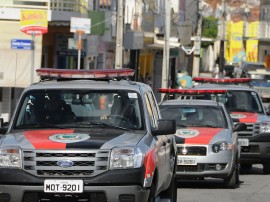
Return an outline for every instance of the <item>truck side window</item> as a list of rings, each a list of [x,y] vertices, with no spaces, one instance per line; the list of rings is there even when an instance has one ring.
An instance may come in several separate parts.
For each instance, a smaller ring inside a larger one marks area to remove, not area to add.
[[[149,92],[148,95],[149,99],[151,103],[152,109],[153,107],[153,112],[156,120],[158,120],[160,116],[159,112],[157,107],[158,105],[154,97],[153,93]]]
[[[153,108],[152,110],[151,104],[151,100],[150,102],[149,98],[147,94],[145,94],[145,98],[148,112],[149,118],[151,125],[152,128],[157,128],[157,121],[155,116],[154,115]]]

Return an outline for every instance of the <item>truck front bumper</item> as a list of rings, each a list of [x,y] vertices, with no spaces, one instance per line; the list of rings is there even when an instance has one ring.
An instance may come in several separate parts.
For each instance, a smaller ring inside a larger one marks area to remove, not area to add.
[[[241,146],[240,163],[241,164],[269,164],[270,162],[270,133],[262,133],[260,134],[249,138],[245,138],[249,140],[249,144],[246,146]],[[244,138],[246,137],[242,137],[240,138]]]
[[[106,201],[115,202],[136,202],[147,201],[148,197],[150,191],[142,188],[142,187],[134,185],[126,186],[84,186],[84,192],[79,194],[57,193],[44,193],[44,187],[42,186],[6,185],[0,185],[0,202],[24,202],[49,201],[47,202],[54,201],[63,201],[67,202],[71,201],[74,202],[78,201],[101,202],[108,202]]]

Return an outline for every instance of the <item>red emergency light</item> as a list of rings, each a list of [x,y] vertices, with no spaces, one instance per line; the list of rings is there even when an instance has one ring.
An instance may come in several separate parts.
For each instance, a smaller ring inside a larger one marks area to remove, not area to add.
[[[205,90],[197,89],[199,90],[191,89],[171,89],[163,88],[159,88],[157,91],[160,93],[176,94],[189,95],[197,95],[214,94],[223,94],[227,93],[227,90]]]
[[[65,78],[84,79],[89,79],[108,78],[126,77],[130,77],[133,76],[135,72],[133,71],[135,70],[127,68],[119,69],[114,69],[94,70],[87,70],[67,69],[60,69],[46,68],[36,69],[37,74],[40,76],[52,78]]]
[[[194,76],[193,81],[203,83],[215,83],[219,84],[217,83],[224,84],[234,84],[247,83],[251,82],[251,78],[207,78],[199,77],[195,77]]]

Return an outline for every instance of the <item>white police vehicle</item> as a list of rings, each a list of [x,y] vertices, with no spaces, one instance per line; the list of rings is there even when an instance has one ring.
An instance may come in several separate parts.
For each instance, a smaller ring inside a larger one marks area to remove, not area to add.
[[[43,80],[25,89],[7,129],[4,134],[0,136],[0,202],[35,202],[39,201],[54,202],[64,201],[107,202],[128,202],[155,201],[162,199],[173,202],[177,201],[177,192],[174,178],[176,163],[176,148],[174,135],[175,131],[175,122],[170,120],[161,120],[160,112],[151,88],[147,85],[124,79],[135,74],[131,69],[107,70],[72,70],[50,69],[44,68],[37,71]]]
[[[166,119],[172,119],[176,121],[177,129],[175,135],[177,147],[177,168],[176,175],[179,179],[184,178],[199,179],[207,177],[224,179],[224,183],[227,188],[236,188],[239,184],[239,154],[237,136],[235,132],[245,129],[245,124],[238,123],[235,127],[233,124],[229,114],[224,105],[220,102],[209,100],[195,100],[187,99],[185,100],[175,99],[163,101],[159,104],[162,117]],[[207,91],[203,90],[162,89],[158,89],[160,93],[171,93],[189,96],[204,95],[214,95],[223,93],[226,93],[226,90],[218,90],[220,91],[211,90]]]
[[[270,161],[268,149],[270,145],[270,119],[263,105],[261,98],[256,89],[249,85],[251,78],[221,78],[217,79],[211,78],[193,78],[193,80],[199,84],[194,86],[192,89],[203,90],[227,90],[227,94],[220,94],[218,97],[219,101],[223,102],[225,106],[229,111],[234,123],[244,123],[247,125],[247,129],[238,133],[238,140],[241,147],[240,163],[242,168],[246,169],[250,169],[253,164],[262,164],[264,174],[270,174]],[[211,96],[197,96],[192,99],[216,99],[216,96]]]

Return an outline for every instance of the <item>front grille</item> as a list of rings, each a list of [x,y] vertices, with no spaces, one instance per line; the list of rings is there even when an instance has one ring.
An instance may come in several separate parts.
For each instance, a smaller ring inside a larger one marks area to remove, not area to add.
[[[251,146],[247,146],[241,147],[241,153],[244,153],[242,154],[247,153],[258,153],[259,155],[260,151],[259,146],[257,145],[249,145]]]
[[[207,154],[207,148],[203,146],[189,146],[185,147],[179,146],[177,148],[177,155],[183,156],[181,155],[197,156],[206,156]],[[186,152],[183,152],[184,151]]]
[[[216,165],[219,163],[215,164],[199,163],[201,164],[193,165],[178,165],[177,167],[177,171],[180,172],[195,172],[212,171],[217,171],[216,169]],[[220,164],[218,165],[222,167],[221,168],[220,170],[224,170],[226,168],[227,164],[226,164],[222,163],[224,164]]]
[[[260,130],[260,124],[258,123],[246,123],[247,127],[248,128],[244,131],[239,131],[238,134],[239,137],[250,137],[258,135]]]
[[[196,165],[183,165],[185,166],[180,165],[182,166],[178,165],[177,167],[177,171],[180,172],[201,172],[205,170],[205,168],[204,164],[198,164]]]
[[[27,151],[23,151],[24,158],[23,167],[25,171],[31,174],[36,176],[49,177],[90,177],[98,175],[108,170],[109,155],[109,151],[93,150],[86,150],[88,151],[82,150],[71,151],[63,150],[52,151],[34,150],[29,150]],[[62,167],[58,166],[58,161],[67,161],[73,164],[68,167]]]
[[[0,201],[3,202],[10,202],[10,195],[5,193],[0,193]]]

